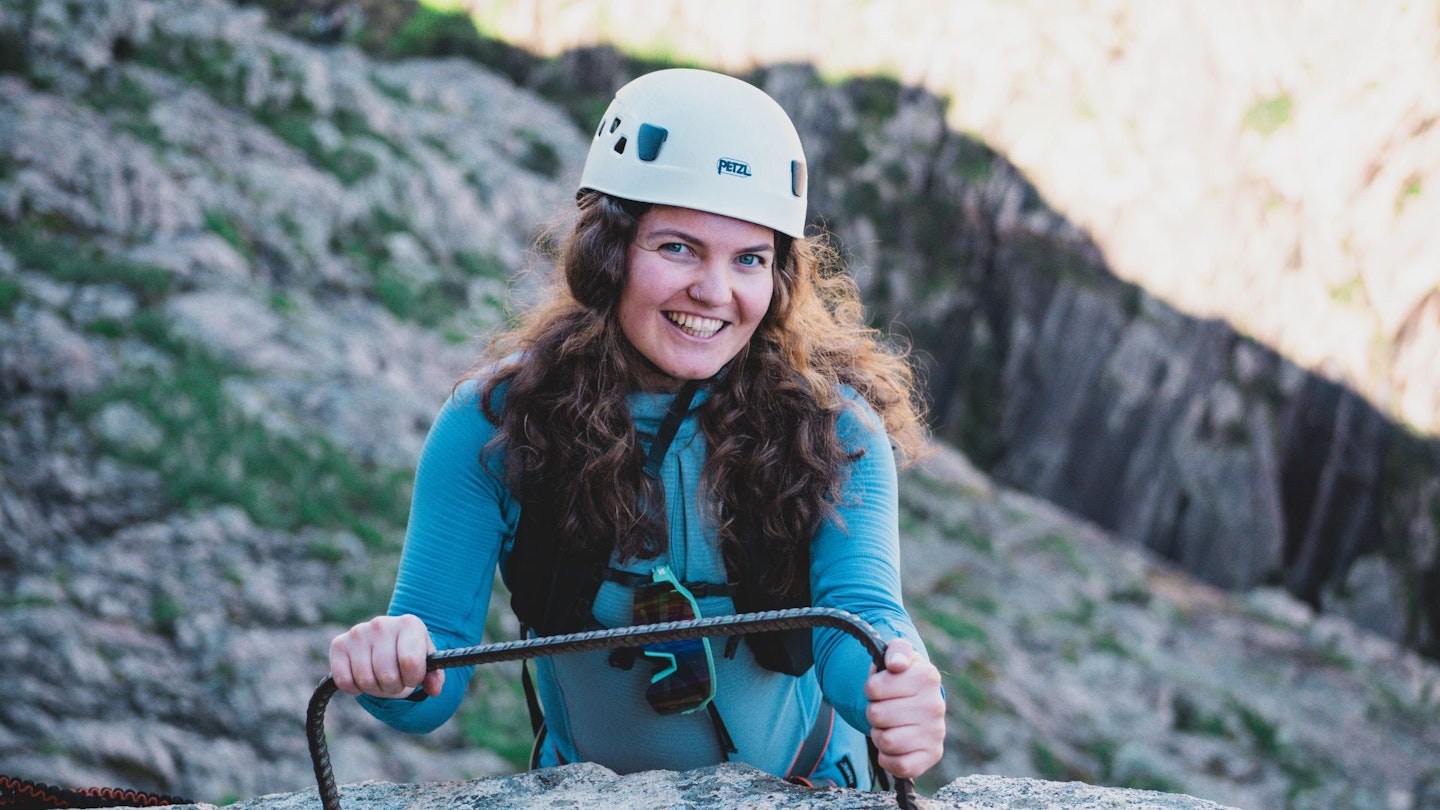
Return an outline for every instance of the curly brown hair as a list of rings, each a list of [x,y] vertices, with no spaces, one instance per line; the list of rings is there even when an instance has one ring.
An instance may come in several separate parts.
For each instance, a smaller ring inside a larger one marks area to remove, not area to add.
[[[793,590],[806,580],[799,552],[840,500],[848,464],[858,456],[837,436],[837,419],[846,405],[840,387],[849,386],[877,412],[903,460],[917,458],[927,438],[920,403],[905,356],[864,323],[857,289],[829,246],[815,239],[797,240],[777,232],[772,301],[749,344],[734,358],[701,407],[700,424],[709,449],[701,481],[728,570],[738,570],[743,533],[757,530],[775,567],[759,583],[774,594]],[[563,548],[580,552],[612,545],[623,558],[653,558],[665,549],[665,533],[643,506],[661,496],[658,483],[643,475],[644,456],[625,399],[653,369],[624,337],[615,316],[625,276],[627,249],[648,206],[590,191],[579,197],[577,218],[558,259],[559,283],[546,300],[531,309],[518,327],[496,337],[471,376],[481,379],[481,408],[498,430],[486,452],[504,454],[511,492],[544,497],[554,510]]]

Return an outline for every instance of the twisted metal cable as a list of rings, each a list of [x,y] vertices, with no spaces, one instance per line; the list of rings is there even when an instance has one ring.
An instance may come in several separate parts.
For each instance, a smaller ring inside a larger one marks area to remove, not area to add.
[[[884,669],[885,642],[867,622],[851,613],[837,609],[812,607],[741,614],[550,636],[448,650],[431,654],[427,660],[427,671],[492,663],[722,635],[734,635],[822,627],[828,627],[844,631],[864,644],[879,671]],[[311,757],[324,810],[341,810],[339,795],[330,761],[324,730],[324,714],[331,697],[339,690],[328,675],[318,686],[312,696],[307,711],[306,730]],[[905,778],[895,778],[896,805],[903,810],[915,810],[915,797],[912,780]]]
[[[94,788],[65,788],[41,782],[0,774],[0,808],[80,808],[147,807],[187,804],[193,803],[190,799],[123,788],[98,787]]]

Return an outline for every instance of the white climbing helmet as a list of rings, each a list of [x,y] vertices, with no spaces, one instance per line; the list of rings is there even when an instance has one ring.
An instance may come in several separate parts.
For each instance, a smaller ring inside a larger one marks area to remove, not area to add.
[[[665,69],[639,77],[619,89],[595,131],[580,182],[580,190],[592,189],[630,200],[690,208],[764,225],[798,239],[804,236],[807,196],[806,162],[798,134],[788,115],[769,95],[744,81],[722,74],[696,69]]]

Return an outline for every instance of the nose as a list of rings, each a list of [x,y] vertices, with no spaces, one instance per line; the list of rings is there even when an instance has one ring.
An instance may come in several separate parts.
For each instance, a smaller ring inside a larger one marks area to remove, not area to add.
[[[729,302],[732,292],[727,268],[720,262],[706,262],[699,270],[699,275],[693,282],[688,291],[691,298],[699,303],[711,306],[719,306]]]

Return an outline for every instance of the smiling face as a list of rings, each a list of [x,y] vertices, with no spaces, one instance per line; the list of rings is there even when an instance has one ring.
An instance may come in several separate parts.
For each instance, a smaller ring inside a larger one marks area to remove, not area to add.
[[[761,225],[686,208],[657,205],[650,208],[640,219],[627,255],[627,271],[618,306],[618,321],[624,335],[637,350],[667,376],[675,380],[700,380],[713,376],[745,347],[769,308],[774,287],[772,267],[775,256],[774,231]]]

